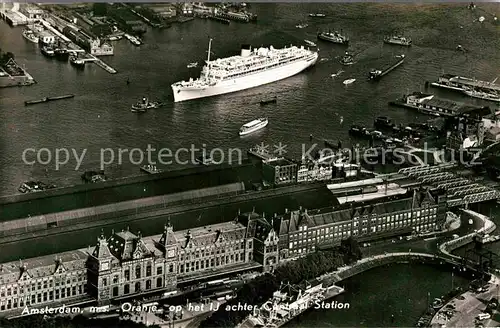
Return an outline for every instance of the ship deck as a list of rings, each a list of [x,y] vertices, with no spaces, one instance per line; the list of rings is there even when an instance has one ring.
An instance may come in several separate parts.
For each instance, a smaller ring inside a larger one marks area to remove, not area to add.
[[[452,78],[452,82],[458,83],[469,86],[479,88],[483,88],[496,91],[499,92],[500,90],[500,84],[493,83],[484,81],[474,80],[458,76],[456,76]]]

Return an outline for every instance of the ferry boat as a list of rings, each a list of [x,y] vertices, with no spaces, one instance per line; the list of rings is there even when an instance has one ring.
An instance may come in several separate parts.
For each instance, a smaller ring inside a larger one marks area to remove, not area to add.
[[[22,33],[23,37],[27,40],[34,43],[38,43],[39,41],[39,39],[37,35],[32,30],[28,29],[24,29]]]
[[[198,62],[192,62],[188,64],[187,67],[188,68],[194,68],[198,66]]]
[[[305,28],[309,26],[307,23],[299,23],[301,24],[297,24],[296,27],[297,28],[301,29]]]
[[[137,46],[140,46],[142,43],[140,39],[131,35],[127,34],[124,34],[125,38],[126,38],[133,44]]]
[[[347,52],[346,52],[344,56],[340,59],[340,62],[341,64],[346,66],[354,64],[354,59],[353,55],[352,55]]]
[[[261,129],[267,126],[268,124],[268,119],[266,118],[261,118],[254,120],[245,124],[240,128],[239,135],[241,136],[249,134]]]
[[[309,40],[304,40],[304,41],[308,46],[315,47],[317,46],[316,43],[313,42]]]
[[[344,85],[348,85],[353,83],[357,80],[355,79],[346,79],[348,80],[344,80],[343,83]]]
[[[467,95],[471,97],[487,100],[496,102],[500,102],[500,97],[497,93],[491,92],[485,92],[472,89],[464,89],[463,92]]]
[[[412,45],[412,41],[411,38],[406,37],[402,36],[388,36],[384,37],[384,43],[389,44],[399,45],[404,46],[410,46]]]
[[[330,31],[326,32],[322,31],[324,32],[320,32],[317,34],[317,38],[321,40],[339,44],[343,44],[347,45],[349,42],[349,38],[346,36],[336,31],[332,32]]]
[[[326,17],[326,15],[321,13],[311,13],[310,12],[309,17],[319,17],[323,18],[321,17]]]
[[[75,55],[71,55],[69,59],[71,65],[72,65],[78,68],[85,68],[85,60],[79,58]]]
[[[287,48],[277,49],[273,47],[253,49],[248,45],[243,46],[240,55],[210,61],[212,39],[210,39],[207,63],[202,70],[201,76],[195,80],[177,82],[171,85],[175,102],[179,102],[234,92],[251,88],[281,80],[297,74],[314,65],[318,58],[318,52],[301,47],[292,46]]]
[[[500,93],[500,84],[495,84],[497,78],[492,81],[493,82],[482,81],[475,79],[464,77],[458,75],[448,74],[442,74],[438,79],[438,81],[431,83],[431,86],[445,88],[454,90],[462,92],[468,89],[473,89],[478,91]]]
[[[47,56],[48,57],[53,57],[55,56],[55,52],[52,46],[48,45],[43,45],[40,49],[43,55]]]
[[[161,107],[162,104],[158,102],[151,102],[145,97],[143,97],[142,100],[131,106],[133,112],[140,111],[145,111],[148,109],[152,109]]]

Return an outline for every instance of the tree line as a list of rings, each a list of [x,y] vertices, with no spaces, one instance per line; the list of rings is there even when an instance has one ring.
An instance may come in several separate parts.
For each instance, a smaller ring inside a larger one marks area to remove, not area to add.
[[[246,304],[255,306],[259,306],[267,301],[280,286],[282,282],[293,284],[298,284],[306,280],[310,280],[329,272],[336,271],[340,266],[352,264],[362,258],[362,252],[356,240],[351,237],[342,241],[340,246],[329,250],[319,250],[306,256],[290,262],[278,267],[273,274],[267,273],[256,278],[243,286],[238,292],[236,297],[230,300],[200,324],[200,328],[207,328],[211,327],[224,328],[233,328],[243,321],[251,312],[250,310],[234,311],[226,311],[225,307],[229,305]]]

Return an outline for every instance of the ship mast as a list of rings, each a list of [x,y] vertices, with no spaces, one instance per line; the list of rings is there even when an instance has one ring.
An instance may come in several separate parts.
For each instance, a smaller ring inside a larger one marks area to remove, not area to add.
[[[210,63],[211,47],[212,40],[210,37],[209,42],[208,50],[207,61],[207,65],[206,76],[208,79],[210,67]]]

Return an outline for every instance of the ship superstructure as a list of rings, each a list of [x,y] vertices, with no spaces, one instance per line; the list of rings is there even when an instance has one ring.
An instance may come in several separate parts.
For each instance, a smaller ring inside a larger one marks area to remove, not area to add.
[[[277,49],[273,47],[253,49],[247,44],[242,47],[240,55],[210,61],[212,39],[209,44],[208,58],[199,78],[175,83],[171,85],[174,97],[174,102],[178,102],[234,92],[274,82],[297,74],[315,64],[318,58],[318,53],[303,47],[294,46]]]

